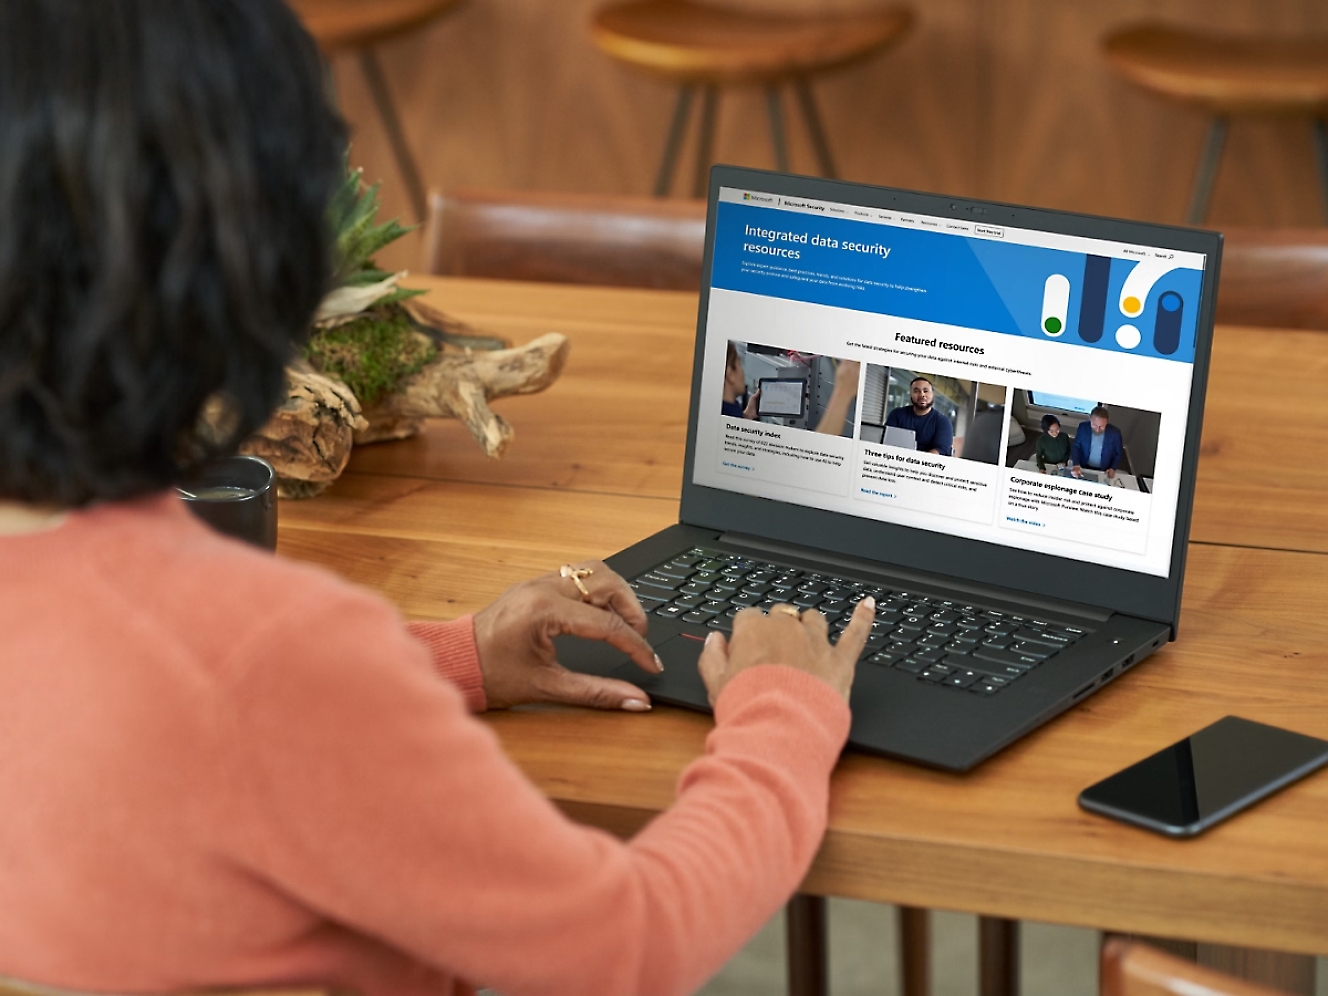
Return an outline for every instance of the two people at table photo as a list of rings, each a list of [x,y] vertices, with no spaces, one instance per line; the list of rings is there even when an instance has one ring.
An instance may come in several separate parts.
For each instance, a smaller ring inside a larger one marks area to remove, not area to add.
[[[847,737],[849,687],[874,614],[868,597],[834,646],[819,612],[745,610],[706,642],[699,664],[716,716],[704,753],[681,774],[675,803],[628,842],[569,820],[525,778],[474,712],[540,701],[648,713],[651,701],[634,683],[566,672],[556,659],[552,639],[565,633],[607,641],[649,674],[659,670],[643,610],[626,582],[598,560],[577,562],[517,585],[471,618],[406,624],[391,604],[328,573],[221,537],[190,514],[171,486],[196,464],[234,451],[286,397],[286,367],[299,353],[334,266],[325,209],[342,180],[347,130],[328,101],[324,68],[309,36],[280,0],[9,0],[0,6],[0,504],[0,750],[5,758],[0,878],[0,974],[49,986],[105,992],[164,992],[315,983],[368,996],[470,992],[473,981],[510,993],[680,993],[697,989],[786,901],[806,873],[826,827],[829,777]],[[201,414],[219,407],[228,417],[204,432]]]

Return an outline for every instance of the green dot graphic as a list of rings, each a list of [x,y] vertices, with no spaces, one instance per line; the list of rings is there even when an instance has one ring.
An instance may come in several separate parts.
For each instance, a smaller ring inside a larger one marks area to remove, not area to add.
[[[1062,328],[1062,322],[1056,316],[1051,316],[1046,319],[1044,326],[1047,332],[1054,335],[1060,332]]]

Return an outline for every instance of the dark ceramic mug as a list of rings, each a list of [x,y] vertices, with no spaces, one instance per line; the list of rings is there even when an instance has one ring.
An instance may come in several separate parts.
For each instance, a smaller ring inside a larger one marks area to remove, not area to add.
[[[270,550],[275,550],[277,543],[277,492],[275,470],[269,463],[258,457],[239,455],[206,461],[177,483],[177,491],[194,513],[220,532]]]

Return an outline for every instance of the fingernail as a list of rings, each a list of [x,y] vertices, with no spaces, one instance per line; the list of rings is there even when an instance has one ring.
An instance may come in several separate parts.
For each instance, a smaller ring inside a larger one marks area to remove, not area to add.
[[[637,699],[627,699],[622,702],[621,708],[626,711],[641,712],[651,711],[651,703]]]
[[[654,654],[654,661],[657,668],[658,672],[662,673],[664,669],[664,666],[662,661],[658,654]]]
[[[876,607],[876,602],[873,596],[868,596],[862,600],[869,610],[874,611]]]
[[[718,631],[712,630],[706,637],[705,642],[705,646],[709,647],[711,645],[718,639]]]

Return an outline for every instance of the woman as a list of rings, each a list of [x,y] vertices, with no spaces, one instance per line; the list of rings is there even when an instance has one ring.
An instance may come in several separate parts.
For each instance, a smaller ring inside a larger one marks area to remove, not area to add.
[[[1036,465],[1043,474],[1051,473],[1047,465],[1065,465],[1069,458],[1072,439],[1063,433],[1058,418],[1049,413],[1043,416],[1040,423],[1042,431],[1037,440],[1035,448]]]
[[[367,993],[456,993],[469,978],[515,993],[682,993],[701,983],[784,901],[807,868],[824,828],[828,776],[847,735],[847,690],[872,617],[868,604],[834,648],[819,614],[739,615],[731,641],[712,636],[700,662],[718,717],[705,754],[682,775],[677,803],[628,844],[569,822],[522,777],[470,711],[544,699],[644,712],[650,701],[632,684],[569,674],[557,665],[550,639],[566,632],[608,640],[647,670],[658,669],[639,604],[620,577],[592,562],[584,599],[572,579],[550,574],[517,587],[471,619],[405,626],[389,605],[318,570],[272,558],[209,532],[169,491],[183,468],[212,451],[196,430],[204,403],[221,401],[234,422],[229,448],[263,422],[284,393],[283,367],[304,335],[330,269],[322,214],[340,175],[344,130],[325,102],[314,46],[278,0],[9,0],[0,6],[0,526],[0,798],[0,974],[68,988],[147,993],[310,981]]]

